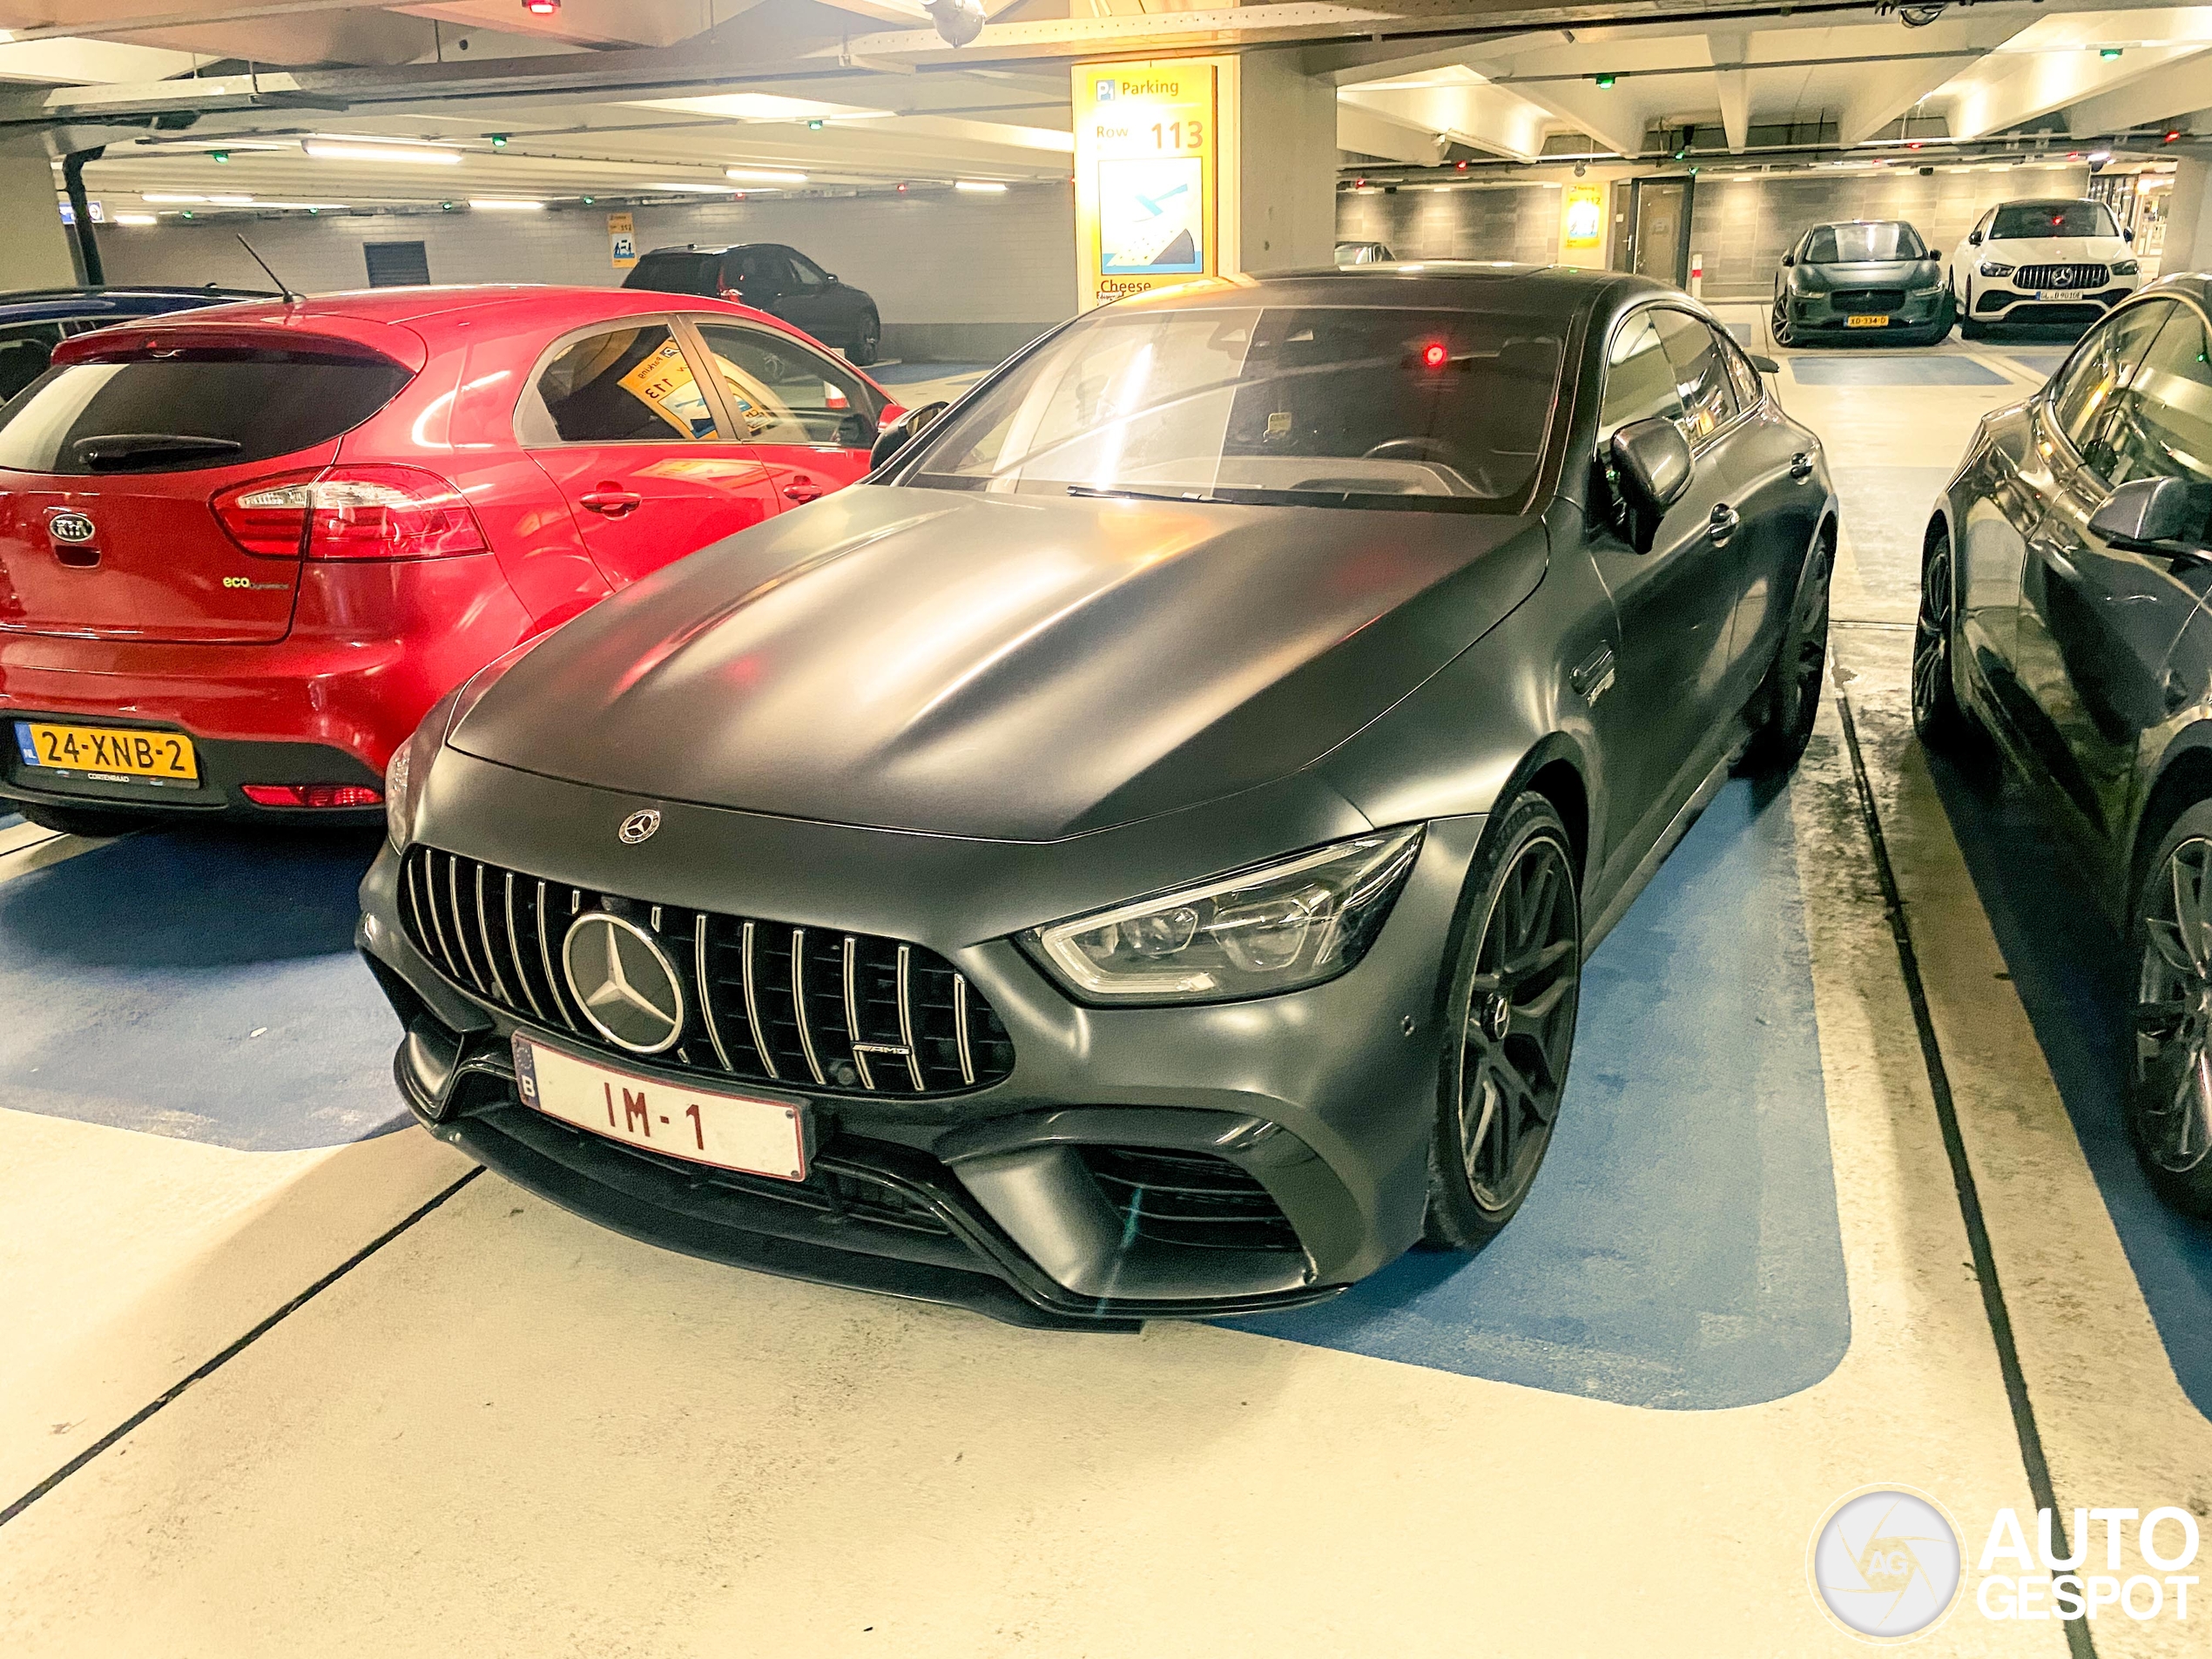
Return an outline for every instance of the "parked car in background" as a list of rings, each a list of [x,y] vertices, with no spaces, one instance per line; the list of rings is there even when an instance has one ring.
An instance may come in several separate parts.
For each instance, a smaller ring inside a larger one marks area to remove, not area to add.
[[[2127,1123],[2150,1183],[2173,1204],[2212,1216],[2212,280],[2199,274],[2161,280],[2092,330],[2051,381],[2025,401],[1986,416],[1926,531],[1912,680],[1914,725],[1931,746],[1950,747],[1986,733],[2082,849],[2111,914],[2128,929],[2140,966],[2136,1007],[2117,1044],[2128,1051]]]
[[[880,352],[881,324],[878,306],[866,291],[846,283],[798,251],[781,245],[758,243],[702,248],[694,245],[655,249],[644,255],[624,280],[624,288],[725,298],[779,317],[821,342],[842,349],[849,361],[862,367],[876,362]]]
[[[2087,199],[2034,199],[2007,202],[1989,209],[1952,253],[1947,280],[1964,338],[1979,339],[1997,324],[2087,327],[2135,293],[2141,284],[2140,262],[2130,251],[2134,233],[2121,229],[2105,203]]]
[[[1334,263],[1340,269],[1363,265],[1394,262],[1395,256],[1387,246],[1379,242],[1352,240],[1335,243]]]
[[[599,289],[489,287],[395,290],[227,307],[64,341],[46,372],[0,413],[0,797],[49,827],[101,833],[162,817],[376,814],[386,760],[437,698],[511,648],[689,552],[834,490],[861,475],[890,399],[866,376],[770,316],[723,301]]]
[[[1538,1175],[1568,1079],[1582,962],[1737,755],[1776,775],[1798,760],[1819,702],[1837,506],[1816,435],[1785,415],[1726,329],[1682,293],[1639,277],[1525,266],[1201,281],[1095,310],[1020,354],[894,454],[866,485],[670,568],[489,671],[429,714],[391,770],[388,845],[363,882],[364,948],[407,1032],[395,1076],[421,1122],[509,1178],[606,1225],[711,1259],[974,1307],[1019,1323],[1082,1326],[1258,1310],[1328,1297],[1420,1241],[1473,1251],[1507,1226]]]
[[[1903,221],[1851,221],[1815,226],[1784,256],[1777,273],[1772,307],[1772,332],[1777,343],[1797,347],[1826,339],[1861,336],[1895,345],[1928,345],[1947,335],[1952,322],[1939,259],[1927,249],[1913,226]]]
[[[252,299],[279,297],[257,291],[220,288],[212,285],[199,288],[84,287],[0,293],[0,402],[10,398],[44,371],[52,353],[65,337],[117,323]]]

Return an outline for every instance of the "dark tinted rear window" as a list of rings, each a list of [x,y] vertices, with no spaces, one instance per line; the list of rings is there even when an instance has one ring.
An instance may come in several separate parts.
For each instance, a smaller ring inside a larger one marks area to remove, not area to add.
[[[718,290],[712,278],[717,255],[684,252],[649,253],[644,257],[624,281],[624,288],[659,292],[713,295]]]
[[[69,475],[129,470],[182,471],[264,461],[319,445],[358,425],[381,408],[411,377],[408,370],[389,362],[269,353],[208,352],[167,359],[75,364],[51,370],[0,412],[0,469]],[[150,444],[143,463],[96,465],[88,454],[102,448],[95,441],[127,436],[210,440],[203,453],[181,444],[165,455]]]

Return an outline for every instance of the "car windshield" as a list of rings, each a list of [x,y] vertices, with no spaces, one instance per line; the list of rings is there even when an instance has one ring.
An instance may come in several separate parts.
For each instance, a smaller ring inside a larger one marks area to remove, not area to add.
[[[930,435],[920,470],[907,480],[921,486],[1042,495],[1103,494],[1272,503],[1481,511],[1513,510],[1535,470],[1552,416],[1562,346],[1556,320],[1493,313],[1353,307],[1103,309],[1062,333]]]
[[[2119,233],[2110,212],[2102,203],[2085,200],[2016,202],[1998,208],[1989,236],[1992,240],[2052,238],[2116,237]]]
[[[1850,223],[1821,227],[1814,232],[1807,246],[1806,262],[1817,265],[1922,260],[1925,255],[1925,248],[1911,225],[1899,222]]]

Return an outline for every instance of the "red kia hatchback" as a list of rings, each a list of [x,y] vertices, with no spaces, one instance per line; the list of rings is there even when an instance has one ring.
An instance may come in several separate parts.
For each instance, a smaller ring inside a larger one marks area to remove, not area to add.
[[[669,562],[860,478],[880,423],[900,413],[874,382],[779,320],[728,302],[632,291],[475,287],[394,290],[209,308],[173,321],[118,327],[64,343],[48,370],[0,412],[0,796],[37,824],[105,833],[165,814],[375,819],[385,761],[438,697],[507,651]]]

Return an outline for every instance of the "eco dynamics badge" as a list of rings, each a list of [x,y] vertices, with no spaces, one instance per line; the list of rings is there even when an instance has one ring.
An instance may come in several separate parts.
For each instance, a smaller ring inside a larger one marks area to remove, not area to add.
[[[1904,1642],[1931,1631],[1950,1614],[1960,1598],[1963,1578],[1960,1538],[1952,1519],[1933,1498],[1910,1487],[1869,1487],[1847,1494],[1831,1507],[1814,1532],[1808,1551],[1808,1575],[1813,1595],[1833,1622],[1855,1637],[1876,1642]]]

